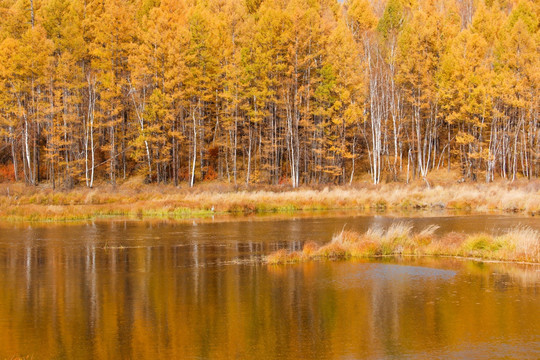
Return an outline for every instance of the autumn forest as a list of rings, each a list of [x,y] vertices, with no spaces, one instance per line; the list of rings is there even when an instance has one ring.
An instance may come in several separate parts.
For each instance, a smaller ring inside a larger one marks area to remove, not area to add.
[[[275,0],[0,0],[0,179],[36,184],[47,183],[55,187],[92,186],[99,181],[114,184],[134,176],[142,177],[146,183],[193,184],[213,180],[237,184],[347,184],[362,176],[374,183],[425,178],[433,170],[449,169],[465,180],[489,182],[497,179],[536,178],[540,176],[540,3],[524,0]]]

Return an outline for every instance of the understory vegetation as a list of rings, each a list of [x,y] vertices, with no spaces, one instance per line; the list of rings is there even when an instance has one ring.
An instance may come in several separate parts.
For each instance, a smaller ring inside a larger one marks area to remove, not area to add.
[[[386,256],[409,255],[456,256],[495,260],[516,261],[536,263],[540,262],[540,232],[527,227],[516,227],[498,235],[484,233],[468,234],[452,232],[437,237],[435,233],[439,226],[431,225],[418,232],[413,232],[413,226],[404,222],[392,224],[388,229],[372,228],[362,234],[356,232],[344,230],[334,236],[330,243],[321,246],[311,240],[304,244],[302,251],[289,252],[285,249],[281,249],[267,256],[266,262],[270,264],[279,264],[294,263],[317,259],[334,259],[365,258]]]

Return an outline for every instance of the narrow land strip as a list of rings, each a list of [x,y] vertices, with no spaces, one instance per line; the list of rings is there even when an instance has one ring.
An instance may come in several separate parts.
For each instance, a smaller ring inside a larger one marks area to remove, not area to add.
[[[540,182],[509,183],[501,182],[489,184],[477,183],[427,186],[423,185],[386,184],[375,186],[363,183],[353,186],[292,189],[288,187],[253,187],[239,191],[232,186],[220,184],[190,188],[148,185],[132,186],[126,185],[115,188],[104,186],[91,189],[79,188],[68,191],[61,191],[18,184],[1,184],[0,189],[0,219],[14,221],[57,221],[93,219],[101,217],[111,217],[132,216],[150,218],[154,217],[189,218],[206,217],[218,214],[283,213],[302,211],[349,209],[376,212],[423,210],[459,210],[479,213],[504,212],[527,214],[532,216],[540,215]]]

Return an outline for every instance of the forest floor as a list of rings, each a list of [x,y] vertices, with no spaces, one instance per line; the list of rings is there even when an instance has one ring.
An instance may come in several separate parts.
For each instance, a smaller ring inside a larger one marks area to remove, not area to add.
[[[527,263],[540,263],[540,232],[528,227],[515,227],[497,235],[484,233],[469,234],[454,232],[447,233],[442,236],[436,236],[437,226],[431,225],[419,232],[413,233],[411,224],[406,222],[393,223],[388,229],[373,228],[364,233],[359,233],[351,231],[343,231],[335,235],[330,242],[321,246],[311,241],[304,244],[302,251],[290,252],[284,249],[279,250],[267,256],[264,260],[269,264],[285,264],[302,262],[321,259],[334,259],[332,260],[363,258],[371,258],[389,256],[441,256],[460,257],[480,260],[507,261]]]
[[[139,181],[131,180],[113,188],[109,185],[98,185],[91,189],[82,186],[69,190],[55,190],[46,185],[30,186],[19,183],[0,183],[0,220],[21,221],[60,221],[93,219],[103,217],[139,217],[199,218],[222,214],[287,213],[301,211],[340,210],[351,209],[368,212],[402,212],[443,210],[481,213],[508,212],[540,216],[540,180],[514,182],[500,181],[493,183],[463,183],[434,181],[430,184],[420,181],[411,184],[393,183],[374,185],[367,183],[357,183],[350,186],[326,186],[293,188],[286,186],[253,186],[242,188],[220,183],[204,183],[194,187],[165,185],[144,185]]]

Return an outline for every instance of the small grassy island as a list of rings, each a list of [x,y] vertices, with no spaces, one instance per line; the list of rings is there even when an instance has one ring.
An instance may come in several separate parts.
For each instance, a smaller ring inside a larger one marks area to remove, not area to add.
[[[311,241],[305,243],[302,251],[290,252],[284,249],[279,250],[266,257],[266,263],[271,264],[278,264],[295,263],[318,259],[339,259],[364,258],[401,255],[406,256],[445,256],[464,257],[478,259],[535,263],[540,263],[540,232],[527,227],[517,227],[499,235],[491,235],[486,233],[468,234],[453,232],[440,236],[434,235],[439,226],[431,225],[419,232],[414,233],[412,225],[405,222],[399,222],[390,226],[386,231],[378,228],[373,228],[362,234],[345,230],[335,235],[329,243],[321,246]]]

